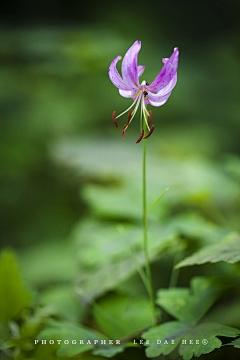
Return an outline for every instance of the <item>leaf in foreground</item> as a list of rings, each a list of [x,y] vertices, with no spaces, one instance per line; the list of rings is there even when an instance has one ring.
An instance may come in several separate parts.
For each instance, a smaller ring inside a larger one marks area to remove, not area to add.
[[[72,324],[61,322],[51,322],[51,324],[40,333],[37,339],[42,340],[53,340],[57,343],[57,340],[61,340],[61,342],[58,346],[56,354],[60,357],[71,357],[88,352],[91,350],[94,350],[93,354],[107,357],[111,357],[118,353],[123,351],[126,344],[118,346],[112,346],[108,344],[108,338],[104,335],[97,332],[89,328],[80,325]],[[106,344],[101,344],[101,340],[106,340]],[[63,340],[68,340],[69,344],[65,344]],[[72,343],[72,340],[76,340],[76,344]],[[99,342],[94,344],[94,340]],[[79,340],[84,341],[80,344]]]
[[[221,286],[219,286],[217,280],[200,277],[195,277],[191,283],[191,290],[183,288],[173,288],[160,290],[157,295],[157,303],[167,312],[179,321],[170,321],[149,330],[141,336],[145,339],[150,341],[146,350],[147,357],[156,357],[160,355],[169,355],[179,344],[179,354],[185,360],[190,360],[194,355],[199,356],[202,354],[208,353],[221,346],[221,341],[216,336],[236,337],[240,332],[239,330],[223,325],[211,322],[201,324],[197,326],[197,323],[207,312],[221,292]],[[157,344],[157,340],[161,340],[161,344]]]
[[[0,265],[0,323],[2,322],[5,326],[10,320],[19,319],[21,316],[21,312],[29,307],[31,295],[28,291],[24,289],[17,266],[14,256],[11,252],[6,251],[2,255]]]

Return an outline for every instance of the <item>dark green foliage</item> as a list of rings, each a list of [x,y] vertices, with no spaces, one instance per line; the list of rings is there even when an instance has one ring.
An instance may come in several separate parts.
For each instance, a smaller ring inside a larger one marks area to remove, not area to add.
[[[0,322],[4,328],[6,327],[9,321],[21,319],[28,310],[30,305],[31,295],[29,291],[25,290],[22,283],[17,267],[15,257],[10,251],[6,251],[1,254],[0,263]]]
[[[198,323],[206,313],[219,295],[221,286],[217,282],[210,279],[198,278],[193,278],[191,286],[191,292],[187,289],[176,288],[163,290],[158,291],[157,303],[167,312],[180,321],[173,321],[165,323],[149,330],[142,335],[144,339],[150,340],[150,345],[147,345],[146,354],[150,358],[159,356],[160,354],[169,355],[179,344],[179,354],[185,360],[190,360],[194,355],[198,357],[202,354],[206,354],[221,346],[221,342],[216,336],[235,337],[240,333],[240,330],[216,323],[207,322],[199,324]],[[161,340],[161,344],[157,344],[157,339]],[[170,344],[173,339],[174,344]]]

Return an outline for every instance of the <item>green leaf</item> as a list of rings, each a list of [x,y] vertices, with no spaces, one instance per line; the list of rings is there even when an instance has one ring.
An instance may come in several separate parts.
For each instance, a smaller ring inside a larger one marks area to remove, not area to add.
[[[236,348],[240,348],[240,338],[239,338],[235,340],[228,344],[228,345],[232,345]]]
[[[60,286],[52,286],[51,288],[47,288],[46,290],[41,292],[40,297],[40,301],[39,299],[40,304],[52,306],[54,310],[54,315],[57,315],[59,319],[68,320],[71,322],[77,322],[81,320],[83,316],[83,308],[81,303],[77,297],[72,284],[68,285],[63,284]]]
[[[226,307],[226,303],[224,301],[222,304],[218,304],[218,306],[213,308],[210,313],[207,314],[205,318],[206,322],[219,322],[222,324],[229,326],[238,327],[240,323],[240,297],[234,297],[234,298],[228,301]]]
[[[171,353],[177,346],[182,338],[188,331],[190,329],[190,325],[179,322],[171,321],[173,322],[167,322],[161,325],[152,328],[146,332],[142,334],[143,339],[149,340],[149,344],[146,349],[146,354],[148,358],[156,357],[162,354],[167,355]],[[157,343],[160,342],[162,343]]]
[[[222,344],[221,340],[217,338],[217,336],[236,337],[240,332],[239,330],[223,325],[215,323],[204,323],[192,329],[184,336],[184,340],[186,340],[186,344],[181,343],[179,350],[179,355],[182,356],[184,360],[190,360],[194,356],[198,357],[202,354],[206,354],[209,353],[215,349],[220,347]],[[196,340],[199,340],[199,344],[196,344]],[[192,344],[190,343],[190,339],[194,343]],[[207,340],[206,344],[203,342]]]
[[[45,324],[52,313],[52,308],[41,308],[37,309],[33,315],[29,316],[29,315],[25,317],[23,322],[20,328],[16,329],[17,331],[13,331],[13,326],[16,328],[17,324],[12,322],[11,325],[11,329],[12,337],[8,343],[9,344],[14,347],[18,347],[24,351],[29,351],[35,349],[34,341],[37,337],[38,334]]]
[[[31,295],[28,291],[24,289],[13,253],[6,251],[2,253],[0,265],[0,320],[5,326],[8,322],[8,321],[21,318],[21,314],[23,310],[28,308],[30,303]]]
[[[169,355],[179,344],[179,355],[183,357],[184,360],[190,360],[194,356],[198,357],[202,354],[208,353],[221,346],[221,341],[216,336],[236,337],[240,332],[240,330],[215,323],[207,323],[201,324],[195,327],[185,323],[171,321],[173,322],[168,322],[151,329],[142,335],[143,339],[149,340],[149,345],[147,342],[146,356],[150,358],[159,356],[160,354]]]
[[[108,290],[114,290],[123,281],[127,279],[133,274],[137,272],[137,268],[143,266],[145,262],[145,256],[142,249],[142,229],[131,225],[121,225],[121,231],[119,231],[119,224],[111,224],[104,222],[86,221],[78,225],[73,233],[73,237],[78,246],[78,254],[80,268],[77,287],[77,292],[87,298],[96,297]],[[152,262],[160,252],[168,248],[176,246],[178,240],[176,239],[175,232],[170,228],[166,227],[152,226],[148,234],[149,246],[149,257]]]
[[[110,358],[115,356],[116,354],[121,353],[122,353],[127,345],[128,344],[121,344],[123,345],[113,346],[109,346],[111,345],[101,348],[99,348],[95,350],[93,350],[92,354],[97,355],[103,356],[107,358]]]
[[[186,322],[191,323],[195,323],[201,319],[216,300],[220,293],[221,287],[218,282],[214,279],[210,279],[202,277],[194,277],[191,282],[191,291],[186,288],[176,288],[162,289],[157,292],[157,298],[156,303],[159,305],[167,312],[177,319]]]
[[[157,303],[167,312],[180,321],[179,322],[173,321],[165,323],[149,330],[142,335],[142,338],[152,340],[147,344],[146,355],[149,357],[156,357],[161,354],[166,355],[173,351],[180,342],[179,350],[179,354],[185,360],[190,360],[193,355],[198,356],[205,353],[208,353],[221,346],[221,341],[215,336],[225,336],[234,337],[238,335],[240,331],[237,329],[211,322],[196,325],[199,320],[203,317],[219,295],[221,291],[222,285],[219,285],[219,280],[214,278],[194,277],[191,282],[191,289],[179,288],[174,288],[159,290],[157,294]],[[157,344],[157,340],[161,340],[161,343]]]
[[[50,360],[56,360],[60,358],[56,355],[56,351],[58,348],[58,344],[56,343],[52,344],[46,343],[48,344],[43,344],[33,345],[37,347],[36,348],[34,352],[33,359],[36,360],[41,360],[45,359]],[[62,356],[61,360],[68,359],[70,358],[63,358]]]
[[[147,211],[147,214],[151,212],[152,210],[162,198],[170,188],[169,187],[165,189],[162,193],[154,202]]]
[[[231,233],[219,243],[206,247],[189,257],[188,257],[176,265],[176,269],[177,268],[199,264],[202,264],[208,262],[215,263],[220,261],[224,261],[230,263],[234,263],[240,260],[240,236],[236,233]]]
[[[37,339],[42,340],[62,340],[57,350],[57,355],[62,357],[66,356],[70,357],[94,349],[94,340],[98,340],[99,342],[102,340],[107,339],[105,336],[83,326],[68,323],[58,322],[51,322],[47,328],[40,332]],[[77,340],[77,344],[71,344],[72,340]],[[64,344],[64,340],[69,340],[69,344]],[[83,344],[79,344],[79,340],[83,340]]]
[[[72,280],[75,276],[77,271],[77,265],[74,259],[74,251],[65,240],[57,241],[56,240],[36,244],[34,247],[22,251],[20,261],[21,266],[24,276],[29,282],[37,287],[45,288],[46,286],[61,282],[72,282]]]
[[[125,295],[111,293],[102,298],[98,303],[103,310],[114,319],[115,319],[116,323],[113,322],[101,313],[94,308],[94,315],[97,321],[103,332],[115,340],[122,338],[128,335],[137,332],[140,328],[145,328],[151,325],[152,315],[151,307],[149,303],[149,299],[144,297],[139,297],[131,298]]]

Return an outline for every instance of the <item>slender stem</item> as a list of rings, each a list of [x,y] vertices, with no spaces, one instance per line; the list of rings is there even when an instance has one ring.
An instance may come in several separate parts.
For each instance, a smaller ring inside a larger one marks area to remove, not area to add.
[[[146,263],[145,265],[146,269],[146,273],[148,280],[149,285],[148,289],[153,316],[153,326],[156,325],[156,311],[154,298],[154,294],[152,282],[151,270],[149,257],[148,248],[147,227],[147,218],[146,197],[146,139],[143,139],[143,227],[144,245],[145,259]],[[147,122],[143,121],[144,133],[146,133],[146,123]]]

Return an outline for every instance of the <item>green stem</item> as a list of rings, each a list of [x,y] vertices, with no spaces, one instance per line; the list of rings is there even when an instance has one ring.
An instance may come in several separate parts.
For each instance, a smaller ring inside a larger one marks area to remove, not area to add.
[[[146,263],[145,265],[146,269],[146,273],[148,280],[149,285],[148,288],[153,317],[153,326],[156,325],[156,311],[154,298],[154,294],[152,282],[151,270],[149,257],[148,248],[147,227],[147,219],[146,198],[146,139],[143,139],[143,227],[144,245],[145,259]],[[144,132],[146,135],[146,124],[144,120],[143,119],[144,127]]]

